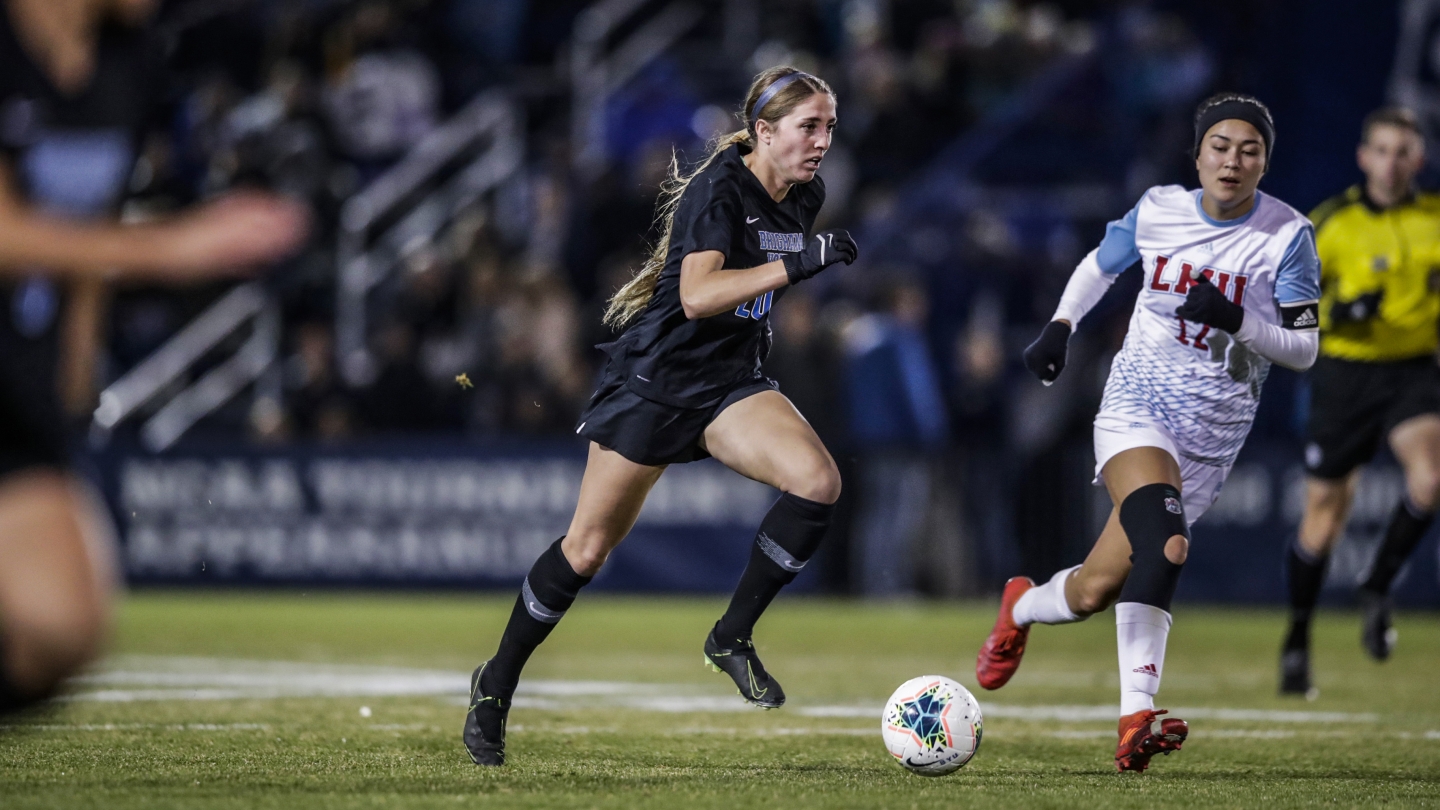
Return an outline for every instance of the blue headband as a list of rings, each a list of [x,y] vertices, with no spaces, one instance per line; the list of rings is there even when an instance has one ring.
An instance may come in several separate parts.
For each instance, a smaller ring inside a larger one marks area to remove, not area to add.
[[[765,89],[757,99],[750,112],[750,120],[752,129],[757,120],[757,116],[772,99],[777,94],[790,84],[803,77],[808,77],[806,73],[798,71],[778,79]]]

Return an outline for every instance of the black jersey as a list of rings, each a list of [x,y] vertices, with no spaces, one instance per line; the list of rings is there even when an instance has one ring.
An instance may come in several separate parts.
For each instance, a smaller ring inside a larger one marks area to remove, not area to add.
[[[145,33],[111,26],[102,27],[94,70],[87,88],[63,94],[30,58],[17,37],[5,6],[0,3],[0,150],[13,187],[28,203],[48,213],[73,218],[113,218],[128,184],[157,76]],[[0,453],[25,455],[31,445],[53,446],[63,442],[64,423],[56,389],[57,327],[63,308],[62,286],[53,278],[38,272],[27,277],[9,273],[0,279],[0,422]]]
[[[610,374],[626,374],[626,385],[642,397],[675,407],[698,408],[715,404],[737,383],[761,377],[761,365],[770,346],[769,312],[774,301],[786,291],[783,287],[717,316],[692,320],[685,316],[679,294],[681,262],[690,253],[714,250],[725,254],[724,269],[746,269],[778,260],[783,254],[802,251],[825,197],[824,183],[818,176],[810,183],[794,186],[778,204],[742,160],[747,151],[737,144],[725,150],[689,182],[676,207],[668,253],[652,299],[616,342],[603,347],[611,358]]]

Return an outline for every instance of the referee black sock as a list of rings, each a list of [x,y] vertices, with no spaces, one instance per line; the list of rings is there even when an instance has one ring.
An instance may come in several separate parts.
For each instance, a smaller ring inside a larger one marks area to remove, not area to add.
[[[1430,527],[1434,519],[1434,513],[1422,510],[1413,503],[1407,494],[1398,505],[1388,526],[1381,546],[1376,556],[1369,576],[1361,587],[1378,595],[1387,595],[1396,575]]]
[[[750,639],[755,624],[779,591],[793,580],[818,548],[831,521],[835,505],[816,502],[785,492],[771,508],[761,523],[748,563],[727,610],[715,627],[716,639],[723,645],[729,640]]]
[[[535,649],[543,642],[573,603],[580,589],[590,582],[592,577],[581,576],[575,572],[561,550],[562,537],[551,545],[536,561],[525,580],[495,655],[482,673],[481,691],[483,695],[510,701],[516,688],[522,669]]]
[[[1309,645],[1311,617],[1324,581],[1329,554],[1314,554],[1302,548],[1297,536],[1287,548],[1287,575],[1291,613],[1290,629],[1284,645],[1284,650],[1306,649]]]

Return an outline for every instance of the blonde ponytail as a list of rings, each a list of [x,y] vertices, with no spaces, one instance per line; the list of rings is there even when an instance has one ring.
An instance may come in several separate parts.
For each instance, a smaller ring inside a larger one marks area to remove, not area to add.
[[[662,183],[655,220],[663,223],[661,236],[652,247],[649,256],[634,277],[617,291],[609,301],[603,321],[606,326],[616,330],[626,325],[647,306],[653,295],[659,277],[666,263],[674,221],[674,212],[681,196],[692,179],[707,168],[719,154],[732,145],[752,143],[749,130],[740,130],[719,137],[712,142],[705,157],[697,167],[687,174],[681,174],[678,159],[673,152],[666,180]]]

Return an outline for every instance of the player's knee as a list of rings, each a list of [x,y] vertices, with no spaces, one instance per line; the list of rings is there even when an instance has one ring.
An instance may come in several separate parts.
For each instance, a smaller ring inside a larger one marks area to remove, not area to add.
[[[1181,565],[1186,561],[1188,554],[1189,541],[1185,536],[1176,534],[1169,538],[1164,547],[1164,554],[1167,560],[1176,565]]]
[[[566,536],[562,548],[564,556],[576,574],[587,577],[593,577],[601,569],[614,545],[604,533],[599,531],[583,531],[577,532],[573,530]]]
[[[1328,527],[1337,526],[1342,523],[1349,506],[1350,490],[1344,478],[1334,481],[1315,479],[1311,479],[1307,489],[1306,519]]]
[[[1426,511],[1434,511],[1440,499],[1440,469],[1427,465],[1422,468],[1407,471],[1407,489],[1410,497],[1415,506]]]
[[[53,611],[43,615],[13,615],[5,619],[5,639],[11,671],[9,675],[24,692],[39,695],[49,694],[62,682],[99,656],[108,630],[108,618],[100,607],[75,606],[62,611]]]
[[[815,453],[804,459],[796,462],[782,483],[781,489],[796,496],[822,504],[834,504],[841,494],[842,482],[837,466],[828,453]]]

